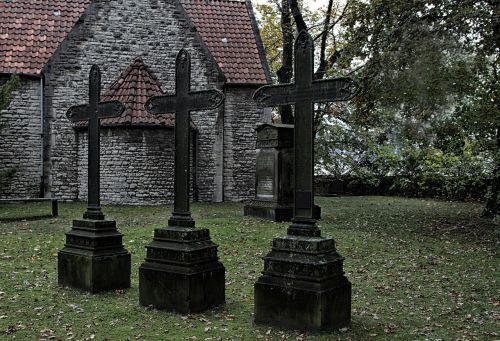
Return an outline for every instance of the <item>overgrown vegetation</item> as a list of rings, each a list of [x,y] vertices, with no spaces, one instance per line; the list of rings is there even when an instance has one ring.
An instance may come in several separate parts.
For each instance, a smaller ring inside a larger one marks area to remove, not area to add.
[[[450,199],[460,199],[468,196],[464,189],[479,182],[485,204],[484,215],[491,216],[498,214],[500,166],[500,84],[499,80],[500,50],[500,0],[415,0],[394,2],[390,0],[329,0],[327,6],[313,12],[295,0],[274,0],[268,5],[256,6],[262,14],[261,21],[263,39],[271,60],[271,67],[275,72],[280,62],[291,64],[285,44],[291,26],[298,30],[307,29],[315,39],[317,54],[316,77],[351,76],[361,83],[363,91],[349,104],[321,105],[316,112],[317,143],[316,156],[318,173],[355,178],[369,186],[385,177],[396,177],[393,190],[412,195],[425,193]],[[291,16],[293,22],[278,25],[276,18]]]
[[[12,74],[10,78],[4,85],[0,87],[0,135],[3,128],[5,128],[6,124],[2,118],[2,111],[6,109],[9,105],[11,101],[11,96],[12,92],[18,88],[20,84],[20,79],[16,74]],[[13,167],[8,169],[0,170],[0,189],[7,184],[17,171]]]
[[[307,340],[489,340],[498,339],[498,319],[500,315],[498,296],[498,224],[480,217],[482,208],[478,204],[384,197],[343,197],[317,199],[323,210],[323,219],[319,222],[324,235],[335,236],[339,253],[346,257],[344,265],[347,276],[353,284],[352,324],[349,329],[327,334],[313,334],[252,325],[253,285],[263,268],[262,256],[269,252],[272,238],[286,233],[287,223],[278,224],[242,216],[242,204],[194,204],[193,214],[198,226],[210,228],[212,239],[219,244],[219,255],[226,268],[226,305],[204,313],[185,316],[148,309],[138,305],[138,267],[145,257],[144,246],[152,240],[153,229],[166,224],[171,208],[166,206],[140,207],[105,207],[104,211],[109,219],[116,219],[126,247],[132,254],[132,289],[93,295],[57,286],[57,251],[64,245],[64,232],[68,230],[72,219],[80,217],[85,208],[84,204],[74,203],[60,204],[60,218],[0,224],[0,340],[60,339],[81,340]],[[48,210],[47,204],[34,203],[22,206],[4,206],[0,208],[0,218],[42,213]]]

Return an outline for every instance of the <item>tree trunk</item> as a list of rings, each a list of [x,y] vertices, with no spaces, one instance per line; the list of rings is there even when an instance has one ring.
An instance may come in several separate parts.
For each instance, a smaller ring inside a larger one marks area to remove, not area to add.
[[[295,20],[296,25],[298,33],[299,32],[303,31],[307,31],[307,26],[304,20],[298,4],[298,0],[289,0],[289,4],[291,12]]]
[[[293,43],[294,37],[289,3],[288,0],[282,0],[281,7],[281,17],[282,39],[283,46],[282,61],[282,66],[277,72],[278,82],[282,84],[285,83],[290,83],[293,75]],[[291,105],[279,106],[279,111],[281,118],[281,122],[284,124],[293,124],[294,120],[292,107]]]
[[[326,53],[327,41],[329,29],[331,18],[333,4],[333,0],[329,0],[325,20],[323,26],[323,31],[321,35],[320,56],[319,66],[315,74],[315,79],[323,79],[324,76],[327,70]]]
[[[483,212],[483,217],[495,217],[498,213],[498,201],[500,182],[500,127],[497,127],[496,134],[496,145],[495,162],[495,166],[492,177],[493,176],[490,196],[488,196],[485,208]]]
[[[500,182],[500,126],[497,126],[496,133],[496,149],[494,158],[495,162],[495,167],[493,171],[492,177],[492,181],[491,192],[487,199],[485,209],[484,207],[483,216],[488,217],[495,217],[498,213],[498,202]],[[500,49],[500,0],[493,0],[489,2],[492,7],[493,13],[493,33],[495,37],[495,43],[497,48]],[[495,73],[495,78],[497,78],[497,74]]]

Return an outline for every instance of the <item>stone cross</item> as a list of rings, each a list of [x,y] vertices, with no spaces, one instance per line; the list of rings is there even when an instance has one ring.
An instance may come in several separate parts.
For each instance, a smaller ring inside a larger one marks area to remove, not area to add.
[[[190,166],[189,162],[190,158],[190,112],[198,110],[209,110],[214,109],[220,106],[224,99],[223,93],[218,90],[190,91],[190,74],[191,62],[189,53],[185,50],[181,49],[176,58],[176,65],[175,94],[158,96],[149,98],[145,105],[147,110],[153,114],[175,113],[175,159],[174,182],[174,211],[169,221],[169,226],[195,226],[189,210],[190,174]]]
[[[307,32],[301,31],[295,42],[295,56],[294,65],[295,83],[263,86],[253,95],[259,106],[266,107],[290,104],[295,104],[294,155],[295,164],[294,169],[295,173],[294,180],[294,222],[288,230],[288,234],[301,235],[319,235],[313,216],[314,197],[313,193],[314,177],[313,169],[314,165],[314,103],[340,101],[346,101],[352,98],[357,94],[359,87],[354,80],[347,78],[342,78],[319,80],[313,80],[314,54],[313,40]]]
[[[101,210],[100,203],[100,119],[105,118],[116,117],[122,114],[125,108],[123,104],[119,101],[114,101],[100,102],[101,79],[101,75],[98,65],[92,65],[89,76],[89,104],[73,106],[68,109],[66,115],[70,121],[74,122],[84,120],[88,120],[88,205],[87,210],[83,216],[84,219],[99,220],[104,220],[104,216]]]

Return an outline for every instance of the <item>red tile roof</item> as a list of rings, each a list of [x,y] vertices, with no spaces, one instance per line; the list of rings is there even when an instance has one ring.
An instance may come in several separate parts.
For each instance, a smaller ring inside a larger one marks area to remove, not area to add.
[[[262,84],[267,83],[265,71],[259,52],[252,22],[246,2],[239,0],[181,0],[181,3],[207,46],[225,75],[228,83],[253,83]]]
[[[141,58],[137,57],[134,61],[120,76],[101,97],[101,101],[119,100],[124,104],[125,110],[121,116],[112,118],[101,119],[101,126],[134,125],[161,125],[170,127],[175,125],[175,114],[169,113],[158,115],[153,115],[146,111],[145,104],[149,97],[163,94],[159,81],[152,71],[146,66]],[[76,126],[87,126],[87,121],[77,122]],[[191,122],[191,127],[196,128],[193,122]]]
[[[91,0],[0,0],[0,73],[9,73],[13,72],[33,74],[39,74],[45,64],[70,31]]]
[[[0,0],[0,73],[9,73],[14,72],[21,73],[38,74],[84,12],[91,0]],[[262,48],[258,48],[257,39],[254,28],[255,23],[244,0],[181,0],[182,5],[208,48],[226,77],[228,83],[266,83],[265,65]]]

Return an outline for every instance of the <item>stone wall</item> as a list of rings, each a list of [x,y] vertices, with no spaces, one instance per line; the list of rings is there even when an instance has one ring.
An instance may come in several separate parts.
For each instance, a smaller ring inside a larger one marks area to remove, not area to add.
[[[224,119],[224,201],[237,201],[254,198],[254,193],[256,146],[256,133],[255,128],[266,121],[263,110],[258,109],[252,97],[256,88],[237,86],[228,86],[226,89],[226,98],[225,107],[226,113]]]
[[[31,197],[38,197],[40,193],[41,161],[41,120],[40,101],[41,97],[40,90],[40,80],[35,78],[27,78],[23,77],[20,88],[12,94],[12,100],[10,106],[2,112],[2,123],[6,125],[0,132],[0,172],[13,168],[17,171],[9,184],[0,188],[0,198]]]
[[[173,202],[174,152],[174,129],[158,129],[136,128],[125,129],[119,128],[102,128],[101,133],[101,203],[125,204],[129,205],[150,204],[169,204]],[[78,199],[87,200],[87,180],[88,142],[86,130],[78,130],[78,164],[79,192]]]
[[[107,88],[133,61],[136,56],[141,56],[144,61],[158,77],[165,92],[172,92],[174,88],[175,59],[177,52],[184,47],[190,52],[192,60],[192,79],[191,83],[193,90],[208,88],[222,88],[222,80],[218,68],[206,50],[196,31],[191,29],[182,9],[176,0],[158,1],[146,1],[124,0],[122,1],[98,1],[89,6],[82,18],[76,25],[45,68],[46,82],[46,105],[47,109],[46,128],[52,138],[46,140],[46,153],[51,160],[45,164],[46,177],[46,190],[61,199],[77,199],[81,188],[86,180],[79,171],[82,160],[78,156],[78,149],[82,146],[70,122],[66,119],[65,114],[70,106],[87,102],[88,96],[88,75],[91,64],[96,63],[101,67],[103,88]],[[217,111],[193,112],[192,118],[200,132],[199,143],[200,147],[199,160],[199,192],[201,200],[212,200],[215,185],[214,148]],[[125,189],[119,189],[116,194],[109,194],[106,200],[120,202],[119,193],[124,193]],[[115,139],[123,138],[128,132],[119,132]]]
[[[105,0],[93,2],[43,70],[45,81],[44,159],[45,193],[63,200],[86,199],[87,170],[86,133],[76,131],[64,115],[70,106],[88,102],[88,74],[92,63],[101,67],[103,93],[133,61],[136,56],[141,56],[143,60],[158,77],[165,92],[174,92],[175,55],[182,47],[190,51],[192,62],[192,90],[212,88],[224,89],[226,94],[224,110],[193,112],[191,116],[198,130],[197,181],[200,201],[225,200],[232,201],[252,198],[254,190],[255,150],[255,127],[264,122],[261,111],[257,109],[251,97],[256,88],[237,86],[224,86],[223,76],[177,0],[157,1],[138,1],[130,0],[114,1]],[[167,130],[113,128],[102,130],[102,198],[104,203],[146,204],[170,202],[173,179],[166,179],[173,174],[169,156],[159,149],[167,149],[171,158],[171,144],[161,139],[172,132]],[[1,197],[38,196],[40,176],[40,98],[39,79],[25,79],[7,114],[10,126],[0,137],[0,169],[16,166],[18,172],[10,187],[0,190]]]

